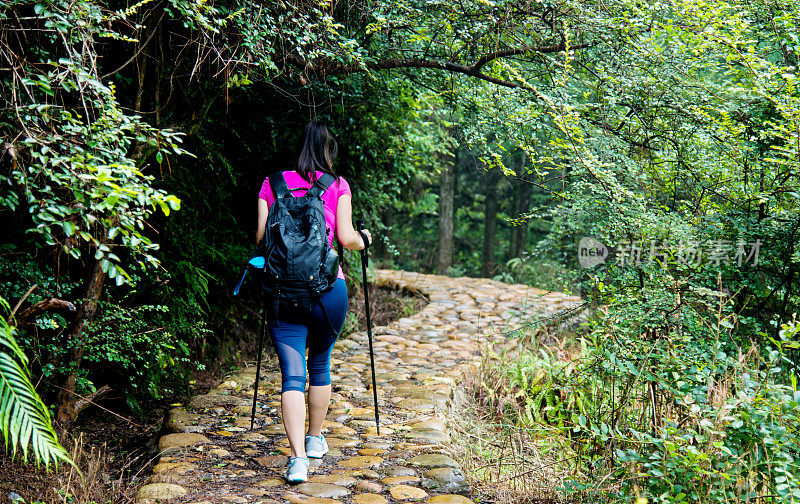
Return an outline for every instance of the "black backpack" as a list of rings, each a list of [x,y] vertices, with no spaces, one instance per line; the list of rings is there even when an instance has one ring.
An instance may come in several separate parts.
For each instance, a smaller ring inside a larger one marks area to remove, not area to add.
[[[286,310],[294,314],[302,315],[310,312],[323,294],[332,288],[337,279],[339,262],[338,254],[328,245],[327,234],[333,230],[327,230],[322,196],[335,179],[331,174],[323,173],[304,196],[293,197],[280,171],[270,176],[269,182],[276,199],[269,209],[264,236],[249,264],[249,269],[258,274],[265,295],[273,300],[271,318],[277,322],[279,312]],[[237,294],[244,276],[233,293]]]

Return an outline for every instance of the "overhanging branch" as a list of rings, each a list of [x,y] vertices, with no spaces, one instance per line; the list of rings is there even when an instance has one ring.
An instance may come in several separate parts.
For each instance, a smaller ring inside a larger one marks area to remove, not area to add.
[[[506,57],[529,53],[552,53],[567,50],[566,43],[552,45],[542,46],[530,46],[496,51],[482,55],[473,65],[469,66],[444,60],[417,58],[393,59],[367,62],[363,64],[344,64],[334,63],[328,60],[317,60],[313,62],[309,62],[294,54],[290,54],[284,57],[285,62],[303,70],[308,75],[337,75],[357,73],[369,70],[381,70],[405,68],[422,68],[435,69],[464,74],[502,86],[512,88],[520,87],[520,84],[490,76],[480,71],[489,62]],[[573,46],[568,49],[582,49],[590,46],[590,44],[580,44]]]
[[[492,61],[497,59],[524,54],[530,52],[543,54],[561,52],[567,49],[566,43],[563,43],[543,46],[529,46],[495,51],[481,56],[471,68],[472,72],[478,72],[483,66]],[[586,48],[591,45],[587,43],[573,46],[569,46],[569,50],[574,50]]]

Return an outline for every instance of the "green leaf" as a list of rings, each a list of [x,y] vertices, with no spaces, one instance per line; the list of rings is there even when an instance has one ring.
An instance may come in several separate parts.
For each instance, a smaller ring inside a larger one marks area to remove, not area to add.
[[[164,200],[158,200],[158,203],[161,209],[165,216],[169,216],[171,208],[170,207]]]
[[[64,221],[66,222],[62,222],[62,227],[64,231],[66,236],[69,237],[75,234],[76,229],[73,223],[68,221]]]
[[[181,200],[173,195],[169,195],[166,199],[171,209],[176,211],[180,209]]]

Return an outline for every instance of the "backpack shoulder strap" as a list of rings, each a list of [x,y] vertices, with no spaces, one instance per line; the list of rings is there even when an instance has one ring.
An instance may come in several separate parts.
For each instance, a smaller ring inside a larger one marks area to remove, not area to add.
[[[323,173],[315,182],[313,186],[309,190],[307,194],[308,195],[316,197],[321,197],[324,192],[329,188],[332,183],[336,180],[334,176],[328,173]]]
[[[291,194],[284,178],[282,172],[277,172],[269,176],[269,180],[270,186],[276,198],[276,199],[291,196]]]

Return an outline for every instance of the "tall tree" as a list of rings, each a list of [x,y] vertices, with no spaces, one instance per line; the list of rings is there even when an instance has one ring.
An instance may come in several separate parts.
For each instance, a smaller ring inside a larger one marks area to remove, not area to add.
[[[167,215],[181,205],[178,198],[154,187],[154,177],[144,173],[138,164],[147,153],[159,163],[170,155],[183,153],[178,134],[168,129],[154,129],[137,116],[127,116],[119,105],[114,87],[104,84],[92,38],[103,31],[108,35],[107,19],[99,9],[80,8],[60,3],[28,5],[24,1],[11,8],[18,26],[0,28],[0,52],[10,64],[3,77],[3,107],[0,135],[9,140],[4,147],[3,189],[0,193],[0,207],[15,212],[26,227],[34,248],[49,248],[57,263],[66,262],[72,270],[83,270],[86,292],[63,344],[70,352],[71,361],[57,416],[66,422],[74,419],[77,380],[84,349],[86,328],[92,323],[104,284],[109,277],[118,285],[134,282],[136,274],[159,262],[153,253],[158,247],[147,231],[147,219],[159,209]],[[23,317],[15,323],[20,325],[27,320]]]
[[[481,271],[484,276],[489,276],[494,272],[495,266],[495,245],[497,225],[498,201],[499,192],[498,187],[501,177],[501,172],[497,169],[489,169],[484,173],[485,187],[484,226],[484,236],[482,252],[482,256]]]
[[[442,169],[441,173],[439,191],[439,250],[437,268],[437,273],[446,275],[453,263],[454,215],[454,195],[455,189],[456,169],[458,161],[458,149],[455,149],[453,156],[449,156]]]
[[[530,210],[532,185],[524,179],[527,156],[524,151],[520,151],[514,157],[515,163],[514,170],[518,177],[524,180],[517,180],[512,184],[513,190],[511,240],[509,254],[509,258],[520,257],[527,244],[528,234],[528,219],[524,216]]]

